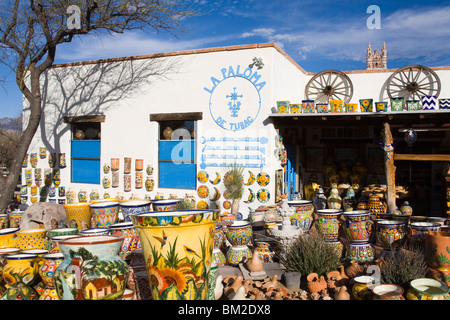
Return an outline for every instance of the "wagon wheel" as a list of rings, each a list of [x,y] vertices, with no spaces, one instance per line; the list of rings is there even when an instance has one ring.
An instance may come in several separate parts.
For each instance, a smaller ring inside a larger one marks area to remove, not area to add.
[[[351,81],[345,73],[335,70],[326,70],[314,75],[307,84],[305,88],[305,97],[309,100],[314,100],[317,102],[327,103],[331,100],[343,100],[344,103],[348,103],[352,97],[353,93],[353,86]]]
[[[434,96],[438,97],[441,89],[440,79],[434,71],[427,67],[419,65],[409,65],[401,68],[397,70],[389,77],[387,85],[387,92],[390,98],[402,97],[406,100],[419,100],[421,96]]]

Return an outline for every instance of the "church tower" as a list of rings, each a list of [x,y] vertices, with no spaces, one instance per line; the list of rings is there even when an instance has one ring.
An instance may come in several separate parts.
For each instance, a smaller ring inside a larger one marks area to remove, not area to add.
[[[387,69],[387,52],[386,45],[387,44],[383,43],[380,53],[376,48],[373,52],[371,46],[369,42],[366,54],[366,68],[367,70],[378,69]]]

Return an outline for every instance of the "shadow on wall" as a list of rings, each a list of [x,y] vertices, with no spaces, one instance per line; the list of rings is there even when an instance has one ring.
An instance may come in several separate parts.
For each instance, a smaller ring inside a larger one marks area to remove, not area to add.
[[[179,62],[174,59],[156,59],[129,60],[114,62],[104,62],[83,65],[52,68],[42,75],[42,99],[43,103],[40,130],[42,142],[49,152],[60,153],[60,138],[71,129],[70,124],[64,125],[64,116],[78,116],[101,115],[119,101],[132,97],[154,81],[167,79],[179,71]]]

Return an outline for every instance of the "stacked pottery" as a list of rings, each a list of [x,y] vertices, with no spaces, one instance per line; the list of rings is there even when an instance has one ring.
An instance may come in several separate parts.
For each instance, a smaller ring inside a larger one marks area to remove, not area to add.
[[[241,220],[239,221],[235,221],[227,227],[225,234],[227,239],[231,245],[227,251],[226,256],[228,264],[236,266],[241,262],[247,258],[252,258],[252,253],[248,246],[251,244],[253,232],[252,234],[252,225],[247,221]]]
[[[303,233],[308,233],[311,227],[313,222],[314,206],[312,201],[306,200],[298,200],[294,201],[289,201],[288,203],[289,207],[293,207],[295,209],[294,213],[290,218],[291,224],[298,227],[303,230]]]
[[[368,201],[367,208],[371,213],[371,219],[373,220],[382,218],[382,215],[384,215],[386,211],[386,207],[379,196],[378,197],[374,190],[374,193],[370,196]]]
[[[446,232],[438,231],[431,231],[425,234],[425,249],[424,247],[425,256],[429,270],[430,275],[435,279],[445,282],[448,285],[450,285],[450,233]]]
[[[54,273],[55,284],[57,293],[60,300],[121,300],[124,292],[129,270],[127,263],[118,255],[122,241],[118,236],[99,236],[75,237],[60,242],[61,251],[64,255],[64,259],[56,269]]]
[[[91,211],[92,217],[96,223],[96,228],[107,228],[112,225],[118,222],[119,206],[119,201],[107,201],[103,202],[90,203],[89,206]]]
[[[150,211],[151,201],[149,200],[127,200],[129,201],[124,201],[120,202],[120,208],[122,212],[124,220],[124,221],[128,221],[131,222],[131,218],[130,215],[144,212],[148,212]]]
[[[343,214],[345,218],[344,227],[345,232],[350,242],[349,247],[349,260],[360,262],[369,262],[374,260],[375,253],[373,248],[370,243],[370,239],[374,229],[374,222],[370,218],[370,211],[366,210],[354,210],[356,211],[344,212]]]
[[[342,254],[343,249],[343,245],[339,239],[339,231],[340,223],[339,218],[342,213],[342,211],[338,209],[322,209],[317,211],[318,217],[318,232],[324,236],[324,241],[329,245],[335,248],[339,254]]]
[[[181,211],[140,213],[132,216],[132,220],[138,232],[142,248],[153,300],[206,300],[208,296],[210,269],[213,261],[214,230],[218,217],[218,211],[212,210],[179,210]]]
[[[376,222],[376,235],[378,243],[383,247],[382,257],[386,256],[391,254],[391,249],[395,249],[404,243],[406,239],[407,233],[407,228],[406,223],[402,221],[392,220],[381,220]]]
[[[214,237],[214,245],[213,252],[214,260],[216,261],[217,265],[221,266],[226,264],[226,258],[223,252],[222,251],[222,246],[224,245],[225,239],[225,233],[226,227],[218,225],[215,226]]]

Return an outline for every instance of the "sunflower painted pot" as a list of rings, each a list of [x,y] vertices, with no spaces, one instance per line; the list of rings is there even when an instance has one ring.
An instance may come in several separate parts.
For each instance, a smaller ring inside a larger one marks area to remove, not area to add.
[[[253,234],[252,229],[250,222],[241,220],[239,221],[235,221],[230,225],[226,228],[225,235],[231,246],[238,246],[247,245],[251,244]]]
[[[15,247],[17,240],[17,235],[16,235],[19,230],[18,226],[13,228],[5,228],[0,230],[0,248],[10,248]]]
[[[374,222],[370,218],[370,211],[366,210],[357,210],[353,211],[345,212],[343,214],[345,221],[343,224],[345,232],[350,242],[367,242],[369,241],[374,229]]]
[[[406,296],[407,300],[449,300],[450,298],[449,294],[450,288],[443,282],[439,281],[435,279],[427,278],[420,278],[413,280],[409,282],[410,287],[407,291],[407,295]]]
[[[376,222],[376,234],[377,240],[383,248],[388,250],[392,247],[398,246],[404,243],[406,239],[407,233],[407,228],[406,223],[402,221],[392,220],[381,220]]]
[[[130,220],[129,222],[123,222],[117,223],[108,227],[110,234],[120,237],[123,239],[119,253],[119,254],[123,259],[127,259],[133,251],[141,248],[140,244],[139,237],[133,224]]]
[[[147,212],[151,211],[150,210],[151,202],[150,200],[127,200],[129,201],[124,201],[120,202],[120,208],[122,212],[124,219],[124,221],[129,222],[127,221],[131,222],[131,220],[130,215],[138,213]]]
[[[5,255],[6,264],[3,267],[3,278],[7,285],[7,289],[0,300],[34,300],[38,299],[38,293],[30,286],[35,279],[38,272],[38,265],[36,262],[37,255],[33,254],[27,254],[20,253],[16,254]]]
[[[339,233],[339,229],[340,223],[339,218],[343,211],[336,209],[321,209],[317,211],[318,217],[318,228],[319,232],[323,235],[326,241],[333,241],[338,239]]]
[[[139,236],[144,258],[153,299],[158,300],[207,300],[210,268],[213,258],[214,237],[215,225],[218,219],[219,211],[211,210],[186,210],[184,211],[158,212],[141,213],[131,216]]]
[[[92,215],[89,205],[89,203],[84,202],[82,203],[69,203],[63,205],[66,212],[69,225],[72,227],[76,226],[80,232],[84,227],[89,227],[91,223],[91,219]]]
[[[306,233],[309,231],[312,225],[313,221],[314,206],[312,201],[304,200],[299,200],[295,201],[289,201],[288,204],[289,206],[294,208],[294,214],[290,218],[291,224],[299,227]]]
[[[97,236],[75,237],[60,242],[60,249],[64,256],[64,259],[54,272],[54,282],[58,296],[60,300],[121,300],[124,292],[129,271],[127,263],[118,255],[122,241],[120,237],[105,235]]]
[[[41,278],[44,282],[45,286],[42,293],[39,297],[39,300],[60,300],[57,294],[53,279],[54,273],[56,269],[61,263],[64,259],[64,255],[60,252],[56,252],[54,253],[48,253],[42,256],[38,263],[39,265],[39,274]]]
[[[108,202],[90,203],[89,205],[92,215],[92,219],[95,219],[97,228],[105,228],[118,222],[119,206],[119,201],[110,201]]]

